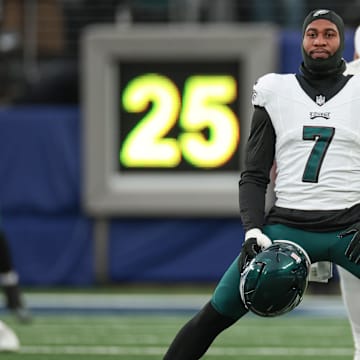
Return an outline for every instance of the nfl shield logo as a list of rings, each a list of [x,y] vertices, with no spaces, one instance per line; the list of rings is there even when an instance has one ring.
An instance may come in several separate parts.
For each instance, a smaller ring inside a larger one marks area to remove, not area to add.
[[[321,95],[317,95],[319,96],[316,96],[316,104],[320,106],[322,106],[325,102],[326,101],[325,96]]]

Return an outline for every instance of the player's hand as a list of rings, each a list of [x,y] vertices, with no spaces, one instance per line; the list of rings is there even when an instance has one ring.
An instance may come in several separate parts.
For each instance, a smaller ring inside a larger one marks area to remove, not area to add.
[[[249,229],[245,234],[245,240],[243,244],[241,252],[239,256],[238,263],[240,273],[242,273],[245,268],[250,261],[259,253],[264,250],[272,244],[271,240],[264,234],[263,234],[261,230],[257,228]]]
[[[348,228],[344,231],[337,235],[341,238],[352,234],[352,238],[345,252],[345,254],[349,259],[351,261],[357,264],[360,264],[360,222],[358,222]]]

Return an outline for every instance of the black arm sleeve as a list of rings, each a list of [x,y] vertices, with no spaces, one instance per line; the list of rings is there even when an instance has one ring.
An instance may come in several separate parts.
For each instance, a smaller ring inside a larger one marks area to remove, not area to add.
[[[266,110],[261,107],[255,107],[252,119],[251,130],[249,138],[246,147],[246,154],[244,168],[239,183],[239,195],[240,215],[245,231],[255,227],[261,229],[264,223],[264,214],[266,189],[269,182],[270,171],[274,161],[276,135],[270,118]]]

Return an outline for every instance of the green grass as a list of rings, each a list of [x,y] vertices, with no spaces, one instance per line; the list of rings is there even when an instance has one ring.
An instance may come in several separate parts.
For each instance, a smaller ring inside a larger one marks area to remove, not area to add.
[[[123,315],[119,313],[104,315],[89,313],[66,314],[52,315],[35,315],[33,324],[22,325],[6,314],[2,319],[13,328],[18,335],[22,346],[20,353],[0,353],[0,360],[61,360],[65,359],[88,360],[118,359],[129,360],[160,360],[168,345],[182,325],[189,319],[191,315],[160,315],[156,314],[140,315]],[[307,359],[351,360],[353,347],[349,324],[345,318],[334,318],[330,319],[295,316],[286,316],[278,318],[266,319],[249,316],[220,335],[204,358],[209,360],[242,359],[254,360],[261,359],[273,360],[286,359],[296,360]]]

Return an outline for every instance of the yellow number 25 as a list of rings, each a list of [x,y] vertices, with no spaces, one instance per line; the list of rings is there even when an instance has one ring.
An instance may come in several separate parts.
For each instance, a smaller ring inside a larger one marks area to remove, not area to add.
[[[127,167],[142,167],[149,168],[153,167],[172,168],[177,167],[183,159],[195,167],[204,168],[213,168],[220,167],[230,159],[237,150],[240,136],[240,126],[237,117],[229,105],[237,98],[237,82],[232,76],[224,75],[201,75],[190,76],[185,82],[182,97],[173,81],[167,77],[159,74],[146,74],[137,77],[130,81],[124,90],[122,98],[124,110],[130,113],[146,112],[144,116],[137,123],[123,141],[120,151],[120,163]],[[170,130],[176,125],[177,121],[181,130],[178,139],[167,137]],[[209,133],[206,137],[204,133],[205,129]]]

